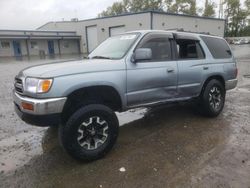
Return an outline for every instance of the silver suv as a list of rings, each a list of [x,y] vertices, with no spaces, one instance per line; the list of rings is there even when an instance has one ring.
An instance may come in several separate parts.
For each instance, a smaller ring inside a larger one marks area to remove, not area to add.
[[[30,124],[41,126],[52,126],[59,125],[59,137],[64,148],[71,156],[81,160],[94,160],[104,156],[113,146],[117,139],[119,125],[118,120],[114,112],[127,110],[131,108],[150,106],[165,103],[184,101],[195,99],[199,110],[205,115],[212,117],[217,116],[222,110],[224,105],[226,90],[235,88],[237,83],[237,70],[236,63],[229,46],[223,38],[195,33],[168,31],[134,31],[108,38],[91,53],[86,60],[48,64],[31,67],[21,71],[15,78],[15,88],[13,93],[15,108],[21,119]]]

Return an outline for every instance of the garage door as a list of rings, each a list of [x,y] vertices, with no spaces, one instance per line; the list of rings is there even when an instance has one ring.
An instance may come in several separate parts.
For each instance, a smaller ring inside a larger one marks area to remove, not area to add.
[[[117,27],[110,27],[110,36],[113,36],[118,34],[126,32],[125,31],[125,26],[121,26]]]
[[[98,45],[97,34],[97,26],[88,26],[87,28],[86,26],[87,38],[87,43],[88,53],[89,53]]]

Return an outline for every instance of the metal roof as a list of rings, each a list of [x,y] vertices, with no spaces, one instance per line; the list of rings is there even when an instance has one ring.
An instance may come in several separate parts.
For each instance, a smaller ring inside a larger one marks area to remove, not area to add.
[[[151,10],[147,10],[149,11],[144,11],[132,13],[125,13],[117,15],[109,16],[94,18],[87,19],[75,21],[57,21],[53,22],[53,21],[48,22],[41,26],[36,29],[39,29],[46,25],[50,23],[70,23],[81,22],[97,20],[112,18],[117,17],[129,16],[133,15],[149,13],[154,14],[160,14],[174,16],[189,17],[193,18],[202,19],[217,20],[226,22],[225,21],[225,19],[209,17],[199,16],[183,14],[172,13],[163,11]]]
[[[78,39],[81,37],[77,35],[75,31],[51,31],[33,30],[0,30],[0,39]]]

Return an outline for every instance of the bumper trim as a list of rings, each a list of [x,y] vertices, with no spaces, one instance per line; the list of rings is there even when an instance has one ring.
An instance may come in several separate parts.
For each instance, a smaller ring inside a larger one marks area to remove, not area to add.
[[[236,79],[230,79],[232,80],[227,80],[225,84],[225,86],[226,90],[230,90],[235,88],[237,84],[238,80]]]
[[[41,127],[56,126],[60,124],[61,122],[61,114],[57,114],[41,115],[27,114],[29,113],[22,112],[17,104],[14,105],[14,106],[17,114],[23,121],[31,125],[39,126]]]
[[[20,111],[28,114],[39,115],[57,114],[62,112],[64,105],[67,99],[66,97],[57,98],[43,99],[36,99],[23,96],[20,95],[13,91],[13,95],[14,103],[19,107]],[[22,109],[21,104],[23,102],[28,103],[33,105],[34,107],[34,111]]]

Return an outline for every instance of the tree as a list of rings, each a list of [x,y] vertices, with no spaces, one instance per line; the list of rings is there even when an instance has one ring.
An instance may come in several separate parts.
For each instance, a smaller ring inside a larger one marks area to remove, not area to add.
[[[162,0],[130,0],[129,3],[129,11],[132,12],[136,12],[150,10],[162,10]]]
[[[99,17],[116,15],[119,14],[130,12],[137,12],[149,10],[163,10],[162,4],[162,0],[124,0],[121,2],[117,2],[113,3],[113,5],[109,7],[104,11],[98,15]]]
[[[197,12],[198,9],[196,4],[196,0],[124,0],[121,2],[117,2],[113,3],[113,5],[109,7],[98,15],[100,17],[105,16],[109,16],[130,12],[138,12],[142,11],[151,10],[167,11],[173,13],[185,14],[192,15],[198,15]]]
[[[244,5],[245,3],[245,6],[249,12],[250,10],[250,0],[245,0]]]
[[[208,0],[205,1],[204,11],[202,15],[202,16],[209,17],[215,17],[215,10],[216,6],[215,3]]]
[[[241,8],[240,0],[225,0],[224,3],[226,6],[225,12],[226,26],[226,36],[234,36],[234,37],[239,35],[239,31],[243,29],[246,25],[247,10]]]
[[[174,0],[176,1],[170,0],[165,0],[166,7],[168,12],[172,13],[183,14],[193,15],[197,15],[197,11],[196,0]]]
[[[108,7],[107,9],[99,14],[98,17],[101,17],[113,15],[118,15],[124,13],[128,12],[127,11],[125,2],[126,4],[126,1],[125,1],[121,2],[114,2],[112,6]]]

